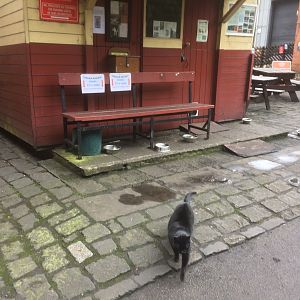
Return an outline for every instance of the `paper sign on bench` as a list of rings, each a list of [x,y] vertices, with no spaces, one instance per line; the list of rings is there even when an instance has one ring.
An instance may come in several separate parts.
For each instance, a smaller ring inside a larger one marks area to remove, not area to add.
[[[110,88],[112,92],[125,91],[131,91],[131,73],[111,73],[109,74],[110,78]]]
[[[82,94],[97,93],[105,93],[105,78],[104,74],[81,74],[81,86]]]

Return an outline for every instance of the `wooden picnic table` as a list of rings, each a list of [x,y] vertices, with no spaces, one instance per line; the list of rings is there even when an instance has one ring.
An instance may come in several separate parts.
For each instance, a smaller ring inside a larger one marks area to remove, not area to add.
[[[255,76],[261,75],[269,77],[275,77],[279,78],[277,83],[273,83],[267,84],[267,88],[269,89],[278,90],[283,90],[289,93],[292,102],[299,102],[298,95],[297,97],[296,91],[298,91],[299,87],[291,82],[291,80],[295,78],[296,74],[294,71],[287,70],[283,70],[271,68],[253,68],[253,75],[257,75]]]
[[[268,86],[269,84],[278,82],[278,77],[264,76],[260,76],[252,75],[252,89],[251,94],[254,95],[256,90],[260,88],[262,89],[262,93],[265,101],[265,105],[267,110],[270,110],[270,105],[268,95]]]

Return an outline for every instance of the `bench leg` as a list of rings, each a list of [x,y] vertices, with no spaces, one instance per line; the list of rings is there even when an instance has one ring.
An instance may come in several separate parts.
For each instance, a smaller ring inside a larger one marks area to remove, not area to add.
[[[297,92],[291,91],[290,90],[289,94],[292,102],[299,102],[299,99],[296,93]]]
[[[191,113],[189,113],[187,114],[188,120],[188,132],[190,135],[191,131],[191,126],[192,122]]]
[[[270,105],[269,101],[267,88],[266,85],[263,85],[263,94],[265,102],[266,109],[269,110],[270,110]]]
[[[136,124],[134,125],[133,126],[133,136],[132,139],[133,137],[133,142],[136,142],[137,126]],[[138,119],[133,119],[133,122],[136,122],[137,120]]]
[[[67,137],[68,139],[67,132],[67,119],[65,118],[63,118],[63,123],[64,137],[64,145],[66,149],[68,144],[66,142]]]
[[[81,123],[79,122],[77,122],[77,138],[78,144],[77,155],[78,153],[77,158],[79,160],[83,159],[82,158],[81,146],[82,136]]]
[[[288,91],[288,92],[290,96],[291,101],[294,102],[299,102],[299,99],[296,93],[296,91],[291,90],[293,91]],[[292,85],[291,81],[289,80],[291,79],[288,79],[284,80],[284,83],[287,85]]]
[[[154,120],[152,117],[150,120],[150,149],[154,149]]]
[[[249,111],[248,110],[248,109],[250,102],[250,94],[249,97],[247,99],[245,107],[245,112]],[[256,85],[252,84],[251,91],[251,95],[253,95],[255,91],[255,86]]]
[[[208,109],[208,113],[207,128],[207,135],[206,139],[209,139],[210,135],[210,127],[212,116],[212,109]]]

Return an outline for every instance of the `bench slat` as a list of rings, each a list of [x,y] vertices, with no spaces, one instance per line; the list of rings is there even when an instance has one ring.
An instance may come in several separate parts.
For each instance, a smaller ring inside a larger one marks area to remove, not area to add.
[[[132,79],[132,84],[143,83],[155,83],[178,82],[186,82],[195,80],[195,72],[140,72],[136,73],[131,73]],[[59,81],[59,85],[64,86],[73,86],[80,85],[80,73],[59,73],[58,76]],[[109,73],[104,73],[105,79],[105,83],[109,85]]]
[[[207,110],[215,107],[214,105],[206,104],[200,104],[196,102],[191,103],[172,105],[154,106],[134,108],[97,111],[75,112],[69,112],[63,113],[63,116],[68,119],[74,121],[80,121],[84,122],[93,121],[103,121],[135,118],[142,117],[146,117],[166,115],[183,113],[187,113],[192,111],[201,110]]]
[[[269,92],[282,93],[286,92],[283,90],[271,89],[267,88],[268,93]],[[256,91],[263,91],[263,88],[256,87],[255,90]]]

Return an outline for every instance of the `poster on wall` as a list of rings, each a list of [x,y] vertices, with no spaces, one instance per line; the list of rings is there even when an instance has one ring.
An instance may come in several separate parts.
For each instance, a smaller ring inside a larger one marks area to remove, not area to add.
[[[98,34],[105,34],[105,8],[103,7],[95,6],[93,10],[93,33]]]
[[[99,93],[105,93],[105,78],[104,74],[81,74],[80,79],[81,77],[81,86],[82,94]]]
[[[153,20],[153,37],[158,38],[176,38],[177,26],[177,22],[161,21]]]
[[[197,34],[196,41],[199,42],[207,42],[208,38],[208,20],[198,20],[197,27]]]
[[[111,92],[127,91],[131,91],[131,73],[111,73],[109,74],[110,78],[110,86]]]
[[[79,21],[79,0],[40,0],[39,5],[40,18],[41,20],[50,21],[61,22],[74,23],[78,23]]]
[[[228,22],[227,25],[227,34],[230,35],[239,35],[252,36],[254,33],[255,24],[256,12],[256,6],[247,5],[243,5],[231,18]],[[231,7],[234,4],[230,4]]]

